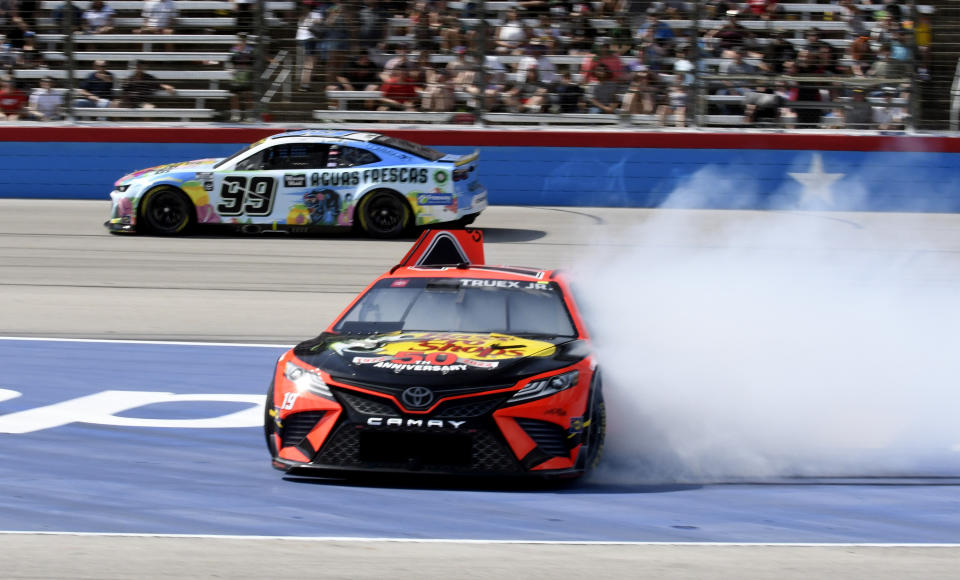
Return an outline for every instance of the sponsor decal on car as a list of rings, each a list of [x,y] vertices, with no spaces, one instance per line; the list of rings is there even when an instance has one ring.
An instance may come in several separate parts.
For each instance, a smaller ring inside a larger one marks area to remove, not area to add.
[[[447,193],[422,193],[417,195],[417,203],[420,205],[439,205],[443,206],[450,205],[454,202],[453,194]]]
[[[434,372],[462,371],[472,368],[490,370],[499,367],[499,361],[530,356],[553,356],[555,349],[552,343],[500,334],[482,334],[435,332],[399,333],[393,336],[382,336],[374,338],[349,340],[333,343],[330,347],[340,355],[356,354],[351,361],[356,364],[369,364],[383,369]]]
[[[306,174],[284,174],[284,186],[290,188],[306,187],[307,180],[306,178]]]

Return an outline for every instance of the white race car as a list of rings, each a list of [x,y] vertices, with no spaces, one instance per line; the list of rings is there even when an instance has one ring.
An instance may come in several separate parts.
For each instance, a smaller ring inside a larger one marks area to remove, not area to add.
[[[250,233],[265,230],[305,232],[313,229],[357,227],[373,237],[397,237],[412,227],[430,224],[468,225],[487,207],[487,191],[477,178],[477,151],[469,155],[446,154],[426,146],[375,133],[334,130],[303,130],[272,135],[224,159],[207,159],[162,165],[130,173],[115,182],[111,219],[105,224],[113,232],[143,232],[161,235],[180,234],[199,224],[226,224]]]

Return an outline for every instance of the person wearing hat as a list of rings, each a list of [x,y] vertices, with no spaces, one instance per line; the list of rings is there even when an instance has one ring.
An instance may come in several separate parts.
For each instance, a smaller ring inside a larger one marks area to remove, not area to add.
[[[46,62],[42,52],[36,45],[36,34],[32,31],[26,31],[24,34],[24,43],[19,53],[16,68],[25,69],[29,69],[46,68]]]
[[[107,107],[114,106],[113,91],[115,83],[115,77],[107,68],[107,63],[103,60],[98,60],[94,62],[95,69],[81,82],[77,92],[77,97],[73,102],[73,106],[78,108],[97,107]]]
[[[871,105],[866,99],[866,95],[864,89],[860,88],[854,88],[851,92],[851,101],[845,104],[842,110],[844,125],[849,128],[858,129],[866,129],[871,128],[873,121],[873,110]]]

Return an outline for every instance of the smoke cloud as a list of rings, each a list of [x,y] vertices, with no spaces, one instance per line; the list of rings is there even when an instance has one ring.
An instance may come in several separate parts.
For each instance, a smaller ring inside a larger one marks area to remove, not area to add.
[[[960,476],[960,236],[923,229],[931,224],[960,226],[960,216],[816,213],[796,211],[714,211],[661,209],[622,234],[601,241],[574,269],[581,301],[600,357],[608,415],[607,450],[598,479],[617,482],[677,481],[698,482],[787,477]],[[695,196],[725,195],[722,179],[708,169],[671,197],[687,207]],[[700,207],[712,207],[705,197]]]

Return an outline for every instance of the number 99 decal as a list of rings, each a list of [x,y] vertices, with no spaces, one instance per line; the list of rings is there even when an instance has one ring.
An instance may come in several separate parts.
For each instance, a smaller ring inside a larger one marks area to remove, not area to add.
[[[246,215],[255,217],[266,216],[271,214],[276,192],[276,181],[271,177],[261,176],[249,178],[245,176],[225,176],[221,185],[220,192],[221,201],[217,206],[217,212],[222,216]]]

